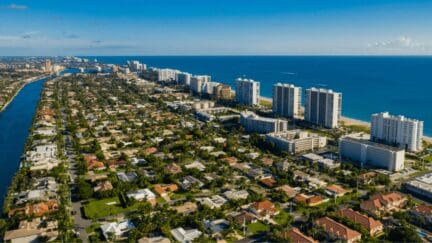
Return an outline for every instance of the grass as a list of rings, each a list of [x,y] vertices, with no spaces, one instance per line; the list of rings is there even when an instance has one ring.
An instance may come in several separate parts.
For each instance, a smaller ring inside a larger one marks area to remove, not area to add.
[[[86,233],[90,234],[91,233],[96,231],[101,225],[102,224],[97,223],[95,224],[93,224],[88,227],[85,229]]]
[[[280,210],[280,213],[273,218],[278,224],[284,226],[289,224],[292,220],[292,216],[287,212],[283,210]]]
[[[344,127],[351,130],[351,131],[355,132],[359,132],[370,133],[370,128],[366,126],[360,125],[346,125],[342,126]]]
[[[253,223],[252,223],[247,226],[248,230],[254,234],[258,233],[263,232],[269,231],[269,226],[263,223],[258,221],[259,222]]]
[[[95,200],[91,201],[87,204],[84,207],[84,212],[86,217],[92,219],[96,219],[105,217],[115,215],[126,212],[136,209],[139,204],[139,203],[134,204],[134,205],[127,208],[123,208],[120,203],[119,199],[116,197],[112,197],[114,198],[110,198],[99,200]],[[112,205],[108,205],[108,203],[113,203]]]

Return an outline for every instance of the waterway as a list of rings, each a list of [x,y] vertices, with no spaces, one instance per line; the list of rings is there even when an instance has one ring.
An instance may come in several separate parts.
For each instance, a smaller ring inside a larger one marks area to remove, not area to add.
[[[29,134],[29,130],[32,126],[32,122],[37,106],[39,102],[43,86],[47,78],[44,78],[26,85],[16,96],[0,115],[0,205],[2,206],[8,187],[13,177],[18,170],[20,163],[20,158],[22,155],[26,140]]]

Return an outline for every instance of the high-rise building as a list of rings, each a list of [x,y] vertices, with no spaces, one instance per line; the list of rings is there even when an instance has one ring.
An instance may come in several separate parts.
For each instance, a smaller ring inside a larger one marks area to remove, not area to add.
[[[270,118],[265,117],[261,117],[252,112],[248,111],[246,112],[242,112],[240,115],[240,122],[247,132],[254,132],[266,134],[267,133],[271,133],[287,131],[288,127],[288,123],[286,120]]]
[[[291,84],[284,84],[278,83],[273,86],[273,98],[272,109],[274,114],[284,117],[288,117],[290,118],[297,117],[299,114],[301,102],[301,88],[295,86]]]
[[[251,105],[258,105],[259,103],[260,91],[260,83],[251,79],[246,79],[238,78],[236,81],[236,101],[241,104],[253,106]]]
[[[211,77],[206,75],[194,75],[196,76],[192,76],[190,80],[190,87],[191,91],[192,91],[196,93],[202,93],[203,90],[202,89],[204,84],[211,81]]]
[[[341,115],[342,94],[335,92],[331,90],[323,89],[311,88],[306,90],[305,101],[305,110],[304,119],[309,122],[328,128],[337,128]]]
[[[180,84],[184,84],[184,85],[188,86],[190,85],[190,81],[192,76],[190,73],[182,72],[176,74],[176,82]]]
[[[44,68],[45,72],[50,72],[52,71],[51,60],[47,59],[46,59],[44,64]]]
[[[422,149],[423,125],[423,121],[412,119],[407,118],[403,116],[393,116],[386,112],[381,113],[373,114],[371,118],[371,137],[372,141],[380,142],[400,147],[412,152],[418,151]]]
[[[231,86],[223,84],[218,84],[214,89],[214,90],[213,94],[216,99],[227,100],[231,99]]]

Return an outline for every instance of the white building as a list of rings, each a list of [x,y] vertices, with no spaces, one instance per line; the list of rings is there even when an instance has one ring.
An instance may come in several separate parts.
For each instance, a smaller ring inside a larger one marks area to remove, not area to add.
[[[105,239],[109,240],[110,239],[109,234],[111,234],[111,233],[115,236],[119,237],[123,235],[125,233],[129,231],[135,227],[131,221],[129,220],[125,220],[127,221],[119,222],[120,223],[114,222],[108,223],[100,226],[102,232],[105,238]]]
[[[205,84],[204,82],[202,89],[202,93],[210,95],[213,95],[214,93],[215,88],[222,83],[216,82],[206,82]]]
[[[198,76],[192,76],[190,80],[190,87],[191,91],[195,92],[196,93],[202,93],[203,85],[206,83],[211,81],[211,77],[206,75],[200,75]]]
[[[138,201],[147,200],[147,201],[151,201],[156,199],[156,195],[151,191],[148,189],[139,189],[141,190],[132,191],[127,193],[127,197],[129,198],[133,198]]]
[[[258,105],[259,103],[260,91],[260,83],[251,79],[246,79],[238,78],[236,81],[236,101],[241,104],[253,106],[251,105]]]
[[[184,72],[180,72],[176,74],[176,78],[175,79],[177,83],[183,84],[187,86],[191,85],[190,84],[190,82],[192,75],[189,73]]]
[[[342,94],[335,92],[331,90],[323,89],[311,88],[306,90],[305,101],[305,110],[304,119],[309,122],[328,128],[337,128],[341,115]]]
[[[348,136],[342,137],[339,141],[339,152],[341,160],[345,159],[370,165],[375,167],[384,168],[390,171],[399,171],[404,168],[405,152],[404,150],[386,145],[373,142],[369,140],[369,135],[359,134],[353,134]]]
[[[273,86],[273,98],[272,109],[274,113],[283,117],[287,117],[291,118],[299,116],[300,109],[301,103],[301,88],[295,86],[291,84],[284,84],[278,83]]]
[[[176,74],[180,72],[179,70],[169,69],[152,69],[156,72],[157,76],[157,81],[170,81],[175,80],[176,76]]]
[[[410,191],[425,197],[432,199],[432,173],[430,173],[415,178],[415,179],[405,183],[405,187]]]
[[[386,112],[381,113],[373,114],[371,118],[371,140],[378,142],[383,142],[388,144],[397,146],[405,149],[409,151],[415,152],[422,149],[423,125],[423,121],[412,119],[407,118],[403,116],[393,116]]]
[[[327,144],[327,138],[323,136],[319,136],[318,134],[313,134],[305,131],[297,130],[291,130],[293,131],[279,132],[266,134],[266,140],[274,143],[276,147],[280,150],[286,151],[292,154],[299,153],[307,151],[313,151],[317,149],[325,147]]]
[[[146,70],[146,64],[141,64],[139,61],[135,60],[133,61],[128,61],[128,66],[131,71],[136,72]]]
[[[288,128],[288,123],[286,120],[278,119],[271,118],[261,117],[252,112],[248,111],[240,113],[240,122],[247,132],[267,133],[282,132],[287,130]]]
[[[179,228],[172,229],[171,232],[172,236],[179,242],[184,243],[189,243],[191,242],[202,235],[202,232],[197,229],[194,229],[186,230],[181,227],[177,227]]]

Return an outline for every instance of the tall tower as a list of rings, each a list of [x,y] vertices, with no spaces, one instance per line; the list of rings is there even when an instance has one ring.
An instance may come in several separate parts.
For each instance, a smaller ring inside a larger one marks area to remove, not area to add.
[[[331,90],[323,89],[311,88],[306,90],[305,101],[305,115],[304,117],[306,121],[328,128],[337,128],[341,115],[342,94]]]
[[[260,83],[251,79],[246,79],[238,78],[236,81],[236,100],[238,103],[251,106],[260,104],[259,103],[260,91]]]
[[[51,61],[50,59],[46,59],[45,62],[44,66],[45,72],[50,73],[52,70]]]
[[[301,99],[301,88],[295,86],[291,84],[284,84],[278,83],[273,86],[273,94],[272,99],[273,97],[272,109],[274,114],[284,117],[292,118],[298,116],[299,114]]]

